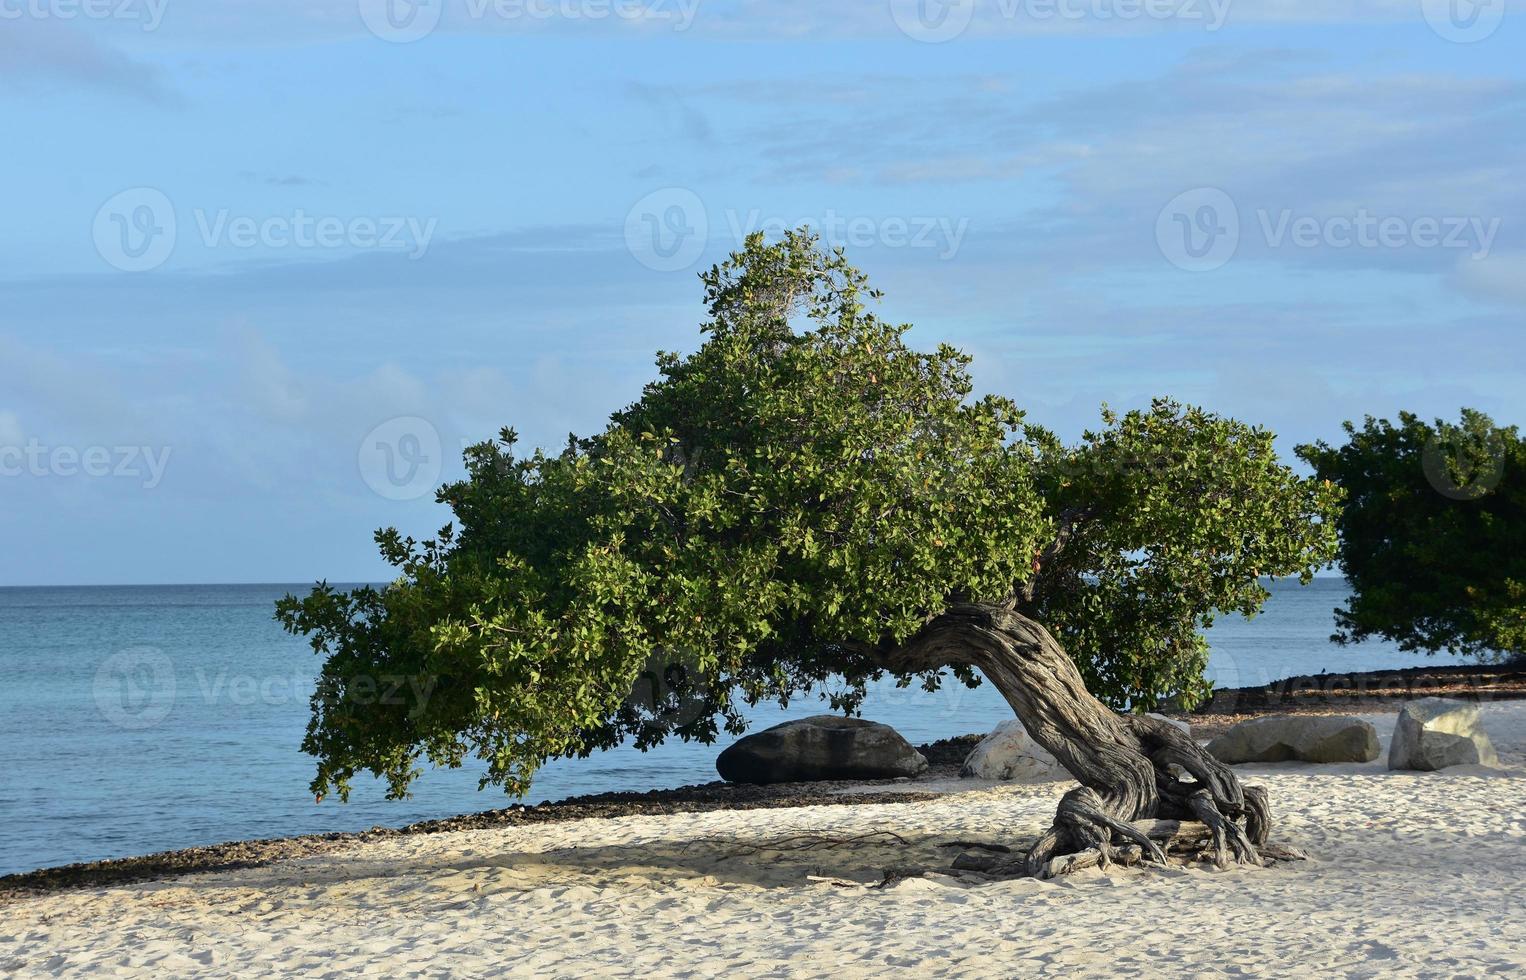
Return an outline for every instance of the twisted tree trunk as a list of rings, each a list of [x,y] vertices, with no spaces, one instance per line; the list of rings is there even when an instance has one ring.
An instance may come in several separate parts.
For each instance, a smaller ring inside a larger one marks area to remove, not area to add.
[[[1095,850],[1102,866],[1114,859],[1120,844],[1137,844],[1148,857],[1165,864],[1162,849],[1130,822],[1152,818],[1202,821],[1212,834],[1212,851],[1218,864],[1262,864],[1256,847],[1265,844],[1269,825],[1268,797],[1260,787],[1243,787],[1232,772],[1176,727],[1156,719],[1115,713],[1088,692],[1077,669],[1058,642],[1040,623],[1004,606],[961,605],[936,618],[905,646],[878,652],[882,662],[893,669],[918,670],[957,664],[974,665],[999,689],[1034,740],[1051,752],[1081,785],[1063,797],[1053,825],[1028,854],[1027,872],[1047,878],[1055,858]]]

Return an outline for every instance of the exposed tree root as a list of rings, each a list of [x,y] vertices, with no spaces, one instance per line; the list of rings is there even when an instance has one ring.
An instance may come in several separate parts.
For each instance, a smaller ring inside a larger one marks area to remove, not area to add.
[[[1260,866],[1271,823],[1268,795],[1260,788],[1242,786],[1235,774],[1174,725],[1150,717],[1117,714],[1088,693],[1081,676],[1059,643],[1040,623],[1009,606],[969,605],[955,607],[931,622],[909,643],[893,648],[870,651],[886,668],[911,672],[960,663],[975,666],[999,689],[1027,730],[1081,785],[1062,798],[1052,827],[1031,847],[1023,863],[1026,873],[1043,878],[1089,866],[1131,862],[1168,863],[1167,849],[1138,830],[1135,822],[1156,819],[1195,821],[1206,829],[1208,858],[1218,866]]]
[[[1036,858],[1037,848],[1026,855],[967,849],[956,858],[952,866],[954,871],[977,874],[991,880],[1033,876],[1047,879],[1091,868],[1130,867],[1146,863],[1182,867],[1205,861],[1224,868],[1238,863],[1257,866],[1269,866],[1276,863],[1307,860],[1307,853],[1290,846],[1263,842],[1254,861],[1234,861],[1233,833],[1241,829],[1218,816],[1216,825],[1200,821],[1146,820],[1131,824],[1125,836],[1131,841],[1144,840],[1149,844],[1102,842],[1080,850]]]

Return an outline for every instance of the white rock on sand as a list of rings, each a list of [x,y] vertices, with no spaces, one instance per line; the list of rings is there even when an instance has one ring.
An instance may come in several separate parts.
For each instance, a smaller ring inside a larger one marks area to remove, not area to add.
[[[1407,703],[1400,709],[1388,759],[1389,768],[1433,771],[1457,765],[1493,765],[1498,761],[1491,742],[1479,722],[1480,706],[1471,702],[1431,697]]]
[[[1053,779],[1062,776],[1069,778],[1053,755],[1033,740],[1020,721],[1015,718],[1001,723],[972,749],[962,764],[960,776],[964,778],[999,781],[1030,782]]]
[[[996,787],[921,802],[633,817],[391,839],[261,868],[25,899],[0,911],[0,971],[119,976],[298,973],[305,975],[764,976],[1219,976],[1231,971],[1254,975],[1467,976],[1526,974],[1526,920],[1519,900],[1526,863],[1526,703],[1488,706],[1484,714],[1505,768],[1459,767],[1435,773],[1390,772],[1384,763],[1250,765],[1236,771],[1271,790],[1278,839],[1307,849],[1315,860],[1258,871],[1132,869],[1084,873],[1054,882],[1022,880],[974,886],[948,878],[913,878],[882,889],[842,887],[812,877],[878,882],[892,866],[947,866],[956,852],[936,844],[962,839],[1011,840],[1046,828],[1065,782]],[[827,850],[756,849],[794,834],[849,836],[878,831],[897,833]],[[1371,717],[1385,741],[1395,726],[1393,714]]]

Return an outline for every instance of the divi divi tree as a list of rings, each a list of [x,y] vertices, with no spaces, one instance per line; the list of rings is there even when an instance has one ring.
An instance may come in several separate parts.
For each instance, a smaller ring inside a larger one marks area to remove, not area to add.
[[[467,478],[438,492],[455,519],[425,542],[384,529],[376,540],[399,576],[390,586],[340,592],[325,585],[279,603],[278,616],[326,657],[304,748],[319,759],[314,792],[346,794],[355,774],[369,770],[402,796],[424,761],[451,767],[480,756],[489,782],[522,794],[541,763],[632,741],[645,748],[671,736],[704,740],[743,731],[746,705],[830,690],[835,708],[854,710],[869,681],[888,675],[933,689],[943,682],[994,683],[1030,733],[1078,780],[1027,860],[1037,874],[1056,856],[1135,843],[1158,861],[1164,855],[1129,822],[1152,817],[1198,819],[1211,828],[1220,861],[1255,862],[1269,826],[1268,801],[1173,726],[1141,714],[1164,696],[1190,702],[1206,694],[1204,628],[1222,613],[1254,614],[1267,597],[1260,576],[1310,575],[1333,559],[1335,487],[1298,476],[1278,460],[1270,432],[1165,400],[1123,415],[1103,410],[1100,426],[1071,446],[1028,421],[1012,399],[973,396],[968,357],[948,345],[923,353],[867,308],[878,296],[843,256],[801,230],[771,244],[759,236],[702,277],[709,316],[695,354],[658,354],[658,377],[602,431],[551,453],[516,454],[513,430],[465,452]],[[630,697],[654,673],[665,679],[657,697]]]

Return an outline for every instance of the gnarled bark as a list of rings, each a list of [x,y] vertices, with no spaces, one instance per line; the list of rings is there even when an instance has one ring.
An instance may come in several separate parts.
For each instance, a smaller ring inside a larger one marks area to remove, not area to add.
[[[1056,857],[1095,851],[1102,866],[1118,858],[1122,846],[1139,847],[1146,858],[1165,864],[1164,851],[1131,822],[1153,818],[1199,821],[1208,828],[1217,863],[1262,864],[1257,848],[1266,842],[1270,816],[1265,792],[1257,787],[1243,787],[1234,774],[1173,725],[1146,717],[1118,715],[1089,693],[1068,654],[1039,622],[1003,606],[961,604],[935,618],[904,646],[874,651],[879,661],[892,670],[919,670],[959,664],[975,666],[1001,692],[1033,739],[1049,751],[1081,785],[1061,799],[1054,824],[1029,852],[1026,869],[1034,876],[1047,876]]]

